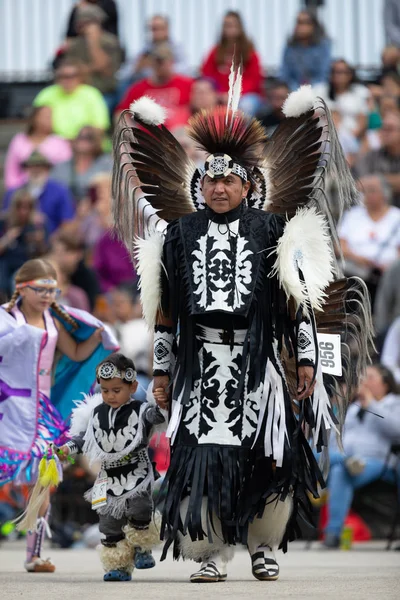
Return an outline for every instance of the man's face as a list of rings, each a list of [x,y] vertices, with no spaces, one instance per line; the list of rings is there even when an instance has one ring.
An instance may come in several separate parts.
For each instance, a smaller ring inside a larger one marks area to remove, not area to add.
[[[400,116],[393,113],[386,115],[383,121],[381,132],[382,138],[382,143],[384,147],[389,148],[397,146],[400,142]]]
[[[59,68],[56,75],[56,80],[58,84],[62,87],[67,94],[72,92],[79,86],[81,82],[80,75],[77,68],[71,65],[72,66],[64,66]]]
[[[163,18],[159,17],[154,17],[151,21],[149,25],[150,35],[151,33],[151,38],[153,43],[159,43],[168,40],[169,36],[169,29],[168,24]]]
[[[198,80],[193,83],[191,90],[190,105],[193,111],[199,111],[203,109],[209,110],[213,108],[217,105],[217,94],[212,85],[211,82],[204,80]]]
[[[172,58],[153,57],[152,62],[152,66],[155,77],[159,80],[167,80],[171,78],[173,74],[174,70],[174,62]]]
[[[244,183],[240,177],[231,173],[227,177],[211,179],[207,174],[204,178],[202,186],[202,193],[206,203],[209,207],[217,213],[225,213],[239,206],[247,194],[250,187],[250,182]]]
[[[287,98],[289,92],[286,87],[282,86],[283,87],[277,87],[269,92],[269,102],[273,112],[278,113],[282,111],[283,104]]]

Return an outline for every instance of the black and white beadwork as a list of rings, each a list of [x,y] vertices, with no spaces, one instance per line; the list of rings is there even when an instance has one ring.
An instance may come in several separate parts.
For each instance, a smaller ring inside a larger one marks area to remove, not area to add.
[[[210,154],[205,163],[205,174],[212,178],[212,179],[226,177],[232,173],[239,176],[243,181],[247,181],[247,172],[243,167],[233,161],[233,160],[229,155],[220,153]]]
[[[163,372],[168,373],[170,368],[171,360],[172,346],[174,337],[171,331],[169,331],[164,327],[156,327],[154,337],[154,354],[153,367],[155,372]]]
[[[136,372],[133,368],[129,367],[124,371],[120,371],[112,362],[106,362],[101,364],[97,370],[97,378],[107,380],[111,379],[116,378],[122,379],[129,382],[133,382],[136,378]]]

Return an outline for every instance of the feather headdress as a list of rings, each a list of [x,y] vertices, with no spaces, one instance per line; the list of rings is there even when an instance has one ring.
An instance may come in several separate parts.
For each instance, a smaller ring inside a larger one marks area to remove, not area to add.
[[[227,154],[236,162],[250,172],[255,167],[260,164],[267,139],[264,129],[259,121],[247,117],[240,111],[219,107],[212,110],[202,111],[190,119],[187,128],[187,133],[196,143],[199,149],[204,151],[208,154]]]

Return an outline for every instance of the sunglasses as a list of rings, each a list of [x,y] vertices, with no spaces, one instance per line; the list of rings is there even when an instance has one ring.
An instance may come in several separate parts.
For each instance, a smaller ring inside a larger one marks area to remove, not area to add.
[[[65,73],[63,74],[61,73],[56,76],[57,81],[58,80],[69,79],[74,79],[78,77],[79,76],[78,73],[71,73],[69,74]]]
[[[312,25],[314,23],[310,20],[308,19],[298,19],[296,23],[301,25],[302,24]]]
[[[61,292],[62,291],[58,288],[49,288],[43,287],[25,286],[32,290],[39,296],[43,298],[47,296],[57,298],[60,296]]]

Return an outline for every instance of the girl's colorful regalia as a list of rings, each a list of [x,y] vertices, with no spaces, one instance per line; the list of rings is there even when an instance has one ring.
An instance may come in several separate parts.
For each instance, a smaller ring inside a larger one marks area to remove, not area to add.
[[[56,271],[46,260],[36,259],[24,264],[16,275],[16,290],[10,302],[0,308],[0,485],[12,481],[17,484],[27,483],[34,485],[38,477],[39,463],[51,443],[62,444],[66,439],[67,427],[66,422],[74,405],[73,400],[79,398],[82,391],[89,392],[94,383],[93,374],[97,363],[119,347],[116,340],[100,321],[83,311],[61,307],[56,303],[57,291]],[[54,572],[54,565],[40,558],[41,543],[47,526],[49,500],[48,495],[42,505],[36,531],[28,532],[26,570],[36,572]],[[56,362],[56,349],[61,354]]]

